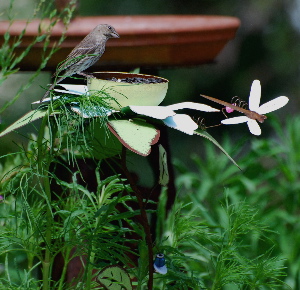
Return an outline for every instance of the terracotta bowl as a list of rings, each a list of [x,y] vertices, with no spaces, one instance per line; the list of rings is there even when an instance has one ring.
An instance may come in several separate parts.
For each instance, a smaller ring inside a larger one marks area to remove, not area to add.
[[[67,37],[60,46],[60,48],[47,63],[46,69],[54,72],[58,64],[63,61],[75,46],[97,25],[101,23],[107,23],[112,25],[121,36],[116,39],[109,39],[106,46],[106,50],[100,61],[96,63],[90,71],[111,70],[121,69],[126,71],[138,67],[156,68],[195,65],[212,62],[228,41],[234,38],[240,23],[239,19],[234,17],[211,15],[130,15],[106,16],[75,17],[71,22],[66,33]],[[16,55],[20,55],[39,34],[40,29],[47,27],[51,21],[47,19],[43,19],[42,26],[39,19],[33,19],[28,24],[26,20],[6,21],[0,21],[0,47],[4,40],[3,36],[8,29],[10,33],[10,41],[19,36],[26,26],[26,31],[21,43],[15,50]],[[21,70],[36,70],[40,65],[41,59],[44,54],[44,42],[37,42],[20,64]],[[49,46],[56,44],[66,29],[61,21],[52,29]]]
[[[127,106],[131,105],[146,106],[154,106],[158,105],[162,102],[166,95],[168,87],[168,80],[157,76],[148,75],[131,73],[119,72],[97,72],[92,75],[96,78],[89,78],[87,84],[90,94],[103,90],[116,100],[116,101],[111,100],[110,104],[113,108],[118,109]],[[121,80],[128,78],[138,78],[147,79],[151,78],[161,81],[154,83],[133,83],[121,82]],[[110,80],[113,78],[118,81]]]

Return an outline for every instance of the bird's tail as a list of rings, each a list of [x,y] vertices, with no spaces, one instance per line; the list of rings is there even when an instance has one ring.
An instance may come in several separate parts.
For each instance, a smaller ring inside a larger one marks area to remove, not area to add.
[[[54,88],[54,87],[64,79],[67,77],[65,76],[64,76],[60,78],[54,83],[50,86],[44,95],[40,100],[40,103],[45,99]]]

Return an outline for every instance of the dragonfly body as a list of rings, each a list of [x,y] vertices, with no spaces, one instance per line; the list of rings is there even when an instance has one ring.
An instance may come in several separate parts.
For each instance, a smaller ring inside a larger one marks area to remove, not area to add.
[[[212,101],[222,105],[226,107],[228,107],[232,109],[242,113],[246,115],[248,118],[259,121],[261,123],[265,122],[264,121],[267,117],[256,112],[249,110],[247,110],[238,106],[234,105],[229,103],[212,97],[204,95],[201,94],[201,96]]]

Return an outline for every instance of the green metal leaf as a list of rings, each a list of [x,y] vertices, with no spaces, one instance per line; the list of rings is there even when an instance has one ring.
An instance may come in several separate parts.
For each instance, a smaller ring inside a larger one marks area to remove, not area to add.
[[[231,157],[225,150],[211,135],[206,132],[199,129],[198,129],[194,131],[194,134],[201,136],[209,140],[219,148],[228,158],[231,162],[241,170],[241,169],[237,163]]]
[[[131,283],[130,278],[128,274],[124,269],[119,266],[107,266],[100,272],[98,276],[98,280],[105,289],[110,290],[131,290],[133,289]]]
[[[2,132],[0,133],[0,137],[1,137],[15,130],[32,122],[38,119],[42,118],[46,115],[47,111],[35,110],[33,111],[31,111],[26,114],[14,123],[7,128]]]
[[[160,131],[152,125],[140,120],[113,120],[108,122],[108,126],[110,130],[119,140],[125,147],[134,152],[140,155],[145,156],[149,155],[151,151],[151,145],[152,145],[158,142],[160,135]]]

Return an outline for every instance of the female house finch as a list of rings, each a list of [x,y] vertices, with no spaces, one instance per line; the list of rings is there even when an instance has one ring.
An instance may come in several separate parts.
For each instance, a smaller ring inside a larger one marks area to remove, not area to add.
[[[67,77],[76,74],[83,74],[82,72],[91,66],[98,61],[104,52],[105,48],[106,41],[110,38],[119,38],[119,35],[116,31],[111,25],[105,24],[99,24],[75,47],[67,57],[65,61],[58,67],[56,73],[53,75],[60,78],[53,84],[50,87],[41,100],[42,101],[49,93],[54,87],[57,84]],[[65,72],[59,77],[59,76],[62,71]]]

